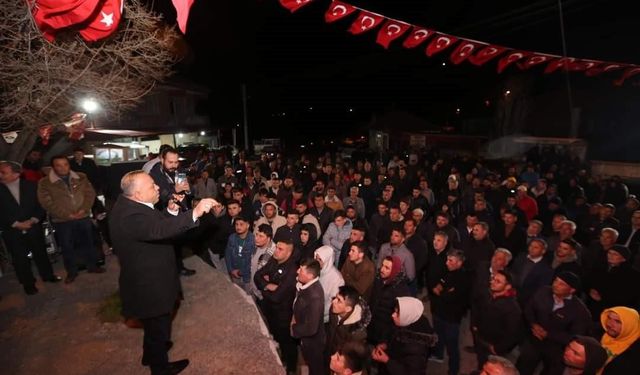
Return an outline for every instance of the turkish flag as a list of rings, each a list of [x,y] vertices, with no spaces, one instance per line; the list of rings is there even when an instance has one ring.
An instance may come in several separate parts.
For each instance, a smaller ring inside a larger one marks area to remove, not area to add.
[[[507,48],[495,45],[489,45],[477,52],[475,55],[469,56],[468,61],[472,64],[478,66],[484,65],[484,64],[503,53]]]
[[[29,2],[32,6],[32,12],[35,22],[46,40],[53,41],[58,31],[74,25],[83,23],[95,15],[100,2],[100,0],[37,0]]]
[[[618,86],[622,86],[627,79],[638,74],[640,74],[640,66],[631,66],[625,70],[622,76],[618,79],[614,81],[614,85]]]
[[[481,48],[484,44],[479,42],[469,41],[471,40],[462,39],[458,45],[452,53],[450,57],[450,60],[453,64],[457,65],[468,59],[473,53],[477,49]]]
[[[79,31],[80,34],[85,41],[92,42],[108,37],[117,30],[122,14],[124,0],[105,0],[99,8],[94,18],[90,20],[89,24]]]
[[[553,73],[559,69],[568,69],[569,64],[574,63],[576,59],[571,57],[562,57],[564,58],[559,58],[555,60],[550,61],[544,71],[545,74]]]
[[[413,28],[409,36],[404,40],[403,45],[406,48],[415,48],[435,34],[435,31],[430,30],[422,27],[417,26],[413,26]]]
[[[387,20],[385,24],[381,28],[378,33],[377,37],[376,42],[382,46],[386,49],[388,48],[390,43],[396,39],[402,36],[410,27],[410,25],[403,22],[392,20]]]
[[[558,56],[549,55],[545,54],[540,54],[536,53],[531,55],[523,62],[516,64],[522,70],[527,70],[535,66],[543,63],[548,62],[558,57]]]
[[[339,1],[332,1],[331,5],[325,14],[325,21],[328,23],[334,22],[347,16],[354,12],[357,9],[353,6]]]
[[[290,10],[292,13],[311,2],[313,0],[279,0],[281,5],[286,8]],[[173,0],[175,5],[175,1],[180,1],[182,0]],[[193,2],[193,0],[189,0],[187,1]]]
[[[189,17],[190,9],[194,1],[195,0],[172,0],[173,5],[176,11],[178,27],[183,34],[186,34],[186,30],[188,18]],[[280,2],[283,3],[283,1]]]
[[[531,54],[531,52],[521,51],[514,51],[512,50],[505,55],[499,60],[497,70],[498,73],[502,73],[507,67],[516,62],[526,57]]]
[[[591,77],[599,75],[603,73],[605,73],[617,70],[624,68],[625,66],[624,64],[614,63],[603,63],[602,65],[591,68],[587,70],[586,69],[585,75],[589,77]]]
[[[448,48],[458,41],[458,37],[437,33],[435,37],[429,44],[426,50],[426,54],[430,57]]]
[[[575,59],[575,61],[571,62],[567,65],[566,69],[570,71],[586,71],[590,69],[594,68],[602,64],[602,62],[600,61],[589,60]]]
[[[384,19],[384,17],[376,14],[365,11],[361,11],[359,15],[348,30],[351,34],[356,35],[366,32],[374,28],[380,24]]]

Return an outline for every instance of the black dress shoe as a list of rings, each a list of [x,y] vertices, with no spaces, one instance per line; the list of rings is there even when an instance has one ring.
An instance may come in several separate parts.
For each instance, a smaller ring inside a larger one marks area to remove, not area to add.
[[[34,295],[38,293],[38,289],[34,286],[36,285],[27,285],[29,286],[24,286],[24,290],[27,295]]]
[[[186,268],[182,268],[180,271],[180,275],[183,276],[191,276],[195,274],[197,272],[194,270]]]
[[[74,282],[77,277],[77,273],[76,275],[67,275],[67,276],[64,281],[65,284],[69,284]]]
[[[53,276],[47,279],[46,279],[42,281],[53,283],[57,283],[62,281],[63,280],[62,277],[55,275],[53,275]]]
[[[168,374],[174,375],[179,373],[183,371],[189,364],[189,360],[187,359],[183,359],[174,362],[170,362],[169,365],[169,370]]]

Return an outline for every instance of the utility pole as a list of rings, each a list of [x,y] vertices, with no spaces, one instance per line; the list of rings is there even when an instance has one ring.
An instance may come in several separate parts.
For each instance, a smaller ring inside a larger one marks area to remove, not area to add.
[[[244,147],[245,151],[249,152],[249,142],[248,125],[248,121],[247,98],[247,91],[246,84],[242,84],[242,88],[243,110],[243,120],[244,132],[243,130],[244,136]]]

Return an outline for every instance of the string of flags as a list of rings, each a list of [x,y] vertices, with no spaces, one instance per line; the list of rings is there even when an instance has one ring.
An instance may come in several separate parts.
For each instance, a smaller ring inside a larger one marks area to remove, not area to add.
[[[455,66],[466,61],[476,66],[481,66],[497,58],[497,72],[502,73],[510,67],[515,66],[522,70],[528,70],[536,66],[546,65],[543,71],[546,75],[559,71],[582,72],[589,77],[593,77],[609,73],[622,73],[612,82],[617,86],[623,85],[626,80],[640,73],[640,66],[638,65],[562,56],[522,50],[492,44],[452,35],[429,28],[411,24],[363,9],[339,0],[332,0],[325,14],[326,23],[332,23],[357,13],[356,17],[347,31],[354,35],[359,35],[379,28],[375,42],[387,49],[396,40],[403,38],[402,46],[410,50],[426,43],[425,53],[429,58],[447,50],[452,50],[449,59]],[[279,0],[280,4],[292,13],[315,0]]]
[[[87,128],[87,113],[74,113],[69,118],[69,119],[61,123],[59,127],[50,123],[44,124],[38,127],[38,135],[43,146],[47,146],[53,133],[58,129],[63,130],[67,133],[67,137],[72,141],[78,141],[84,138],[86,128]],[[20,131],[10,131],[2,133],[2,136],[7,144],[12,144],[18,138]]]

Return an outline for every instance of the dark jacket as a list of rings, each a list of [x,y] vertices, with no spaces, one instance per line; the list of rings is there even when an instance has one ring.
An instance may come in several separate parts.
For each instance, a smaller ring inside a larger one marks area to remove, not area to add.
[[[285,327],[289,325],[292,317],[292,308],[296,293],[297,260],[292,255],[288,260],[279,265],[275,258],[271,258],[265,266],[257,271],[254,276],[254,281],[257,288],[262,292],[263,298],[263,302],[261,306],[271,329],[276,325],[280,327]],[[266,285],[270,283],[278,285],[278,288],[274,291],[265,290]],[[269,281],[265,280],[264,276],[268,276]]]
[[[479,302],[479,306],[475,306],[474,310],[472,326],[476,328],[476,343],[487,347],[492,344],[497,354],[503,356],[510,352],[519,342],[523,332],[522,312],[515,296],[515,292],[513,294],[496,298],[489,296],[483,301]]]
[[[433,315],[452,323],[459,323],[469,307],[470,280],[470,274],[463,268],[453,271],[448,271],[441,280],[440,284],[444,287],[439,296],[433,293],[430,297],[431,301],[431,308]]]
[[[534,264],[528,257],[528,253],[523,253],[514,260],[512,268],[512,272],[514,276],[514,285],[518,292],[518,300],[523,308],[529,300],[541,287],[550,285],[553,277],[553,271],[548,263],[544,259]],[[530,270],[525,276],[524,272],[528,267]]]
[[[279,227],[276,231],[273,237],[273,242],[277,242],[285,240],[291,241],[297,247],[300,243],[300,230],[301,226],[299,224],[295,224],[292,229],[286,225]]]
[[[417,233],[406,239],[405,246],[410,250],[414,257],[416,273],[418,276],[423,271],[427,264],[428,256],[428,249],[427,242],[423,239],[422,239]]]
[[[527,305],[524,310],[525,319],[530,327],[534,324],[538,324],[547,331],[547,336],[543,342],[549,342],[559,347],[565,347],[571,340],[573,336],[580,335],[589,336],[591,324],[591,315],[582,301],[574,295],[571,299],[565,299],[562,307],[553,312],[554,300],[550,286],[546,286],[541,288],[536,292]]]
[[[164,171],[162,167],[162,161],[153,166],[149,174],[153,179],[155,184],[158,185],[160,192],[160,198],[156,206],[157,208],[162,209],[167,207],[168,203],[172,198],[175,191],[175,173],[169,173]]]
[[[45,217],[45,211],[40,205],[37,199],[37,183],[22,179],[19,182],[20,203],[17,202],[9,190],[4,184],[0,183],[0,225],[0,231],[2,231],[2,236],[8,248],[15,250],[25,248],[30,245],[35,245],[44,249],[45,245],[44,232],[42,226],[42,222]],[[12,227],[13,223],[28,220],[32,218],[38,219],[38,223],[32,225],[30,229],[23,234],[22,231]],[[23,236],[29,236],[32,241],[25,241]]]
[[[515,226],[508,236],[505,233],[505,227],[503,223],[500,223],[492,234],[492,238],[494,241],[496,247],[500,247],[508,249],[512,254],[514,258],[521,253],[525,252],[527,248],[527,236],[524,229],[516,223]]]
[[[300,259],[313,258],[316,249],[321,246],[320,241],[319,243],[316,227],[315,225],[308,223],[302,225],[301,229],[308,231],[309,237],[307,244],[303,246],[299,241],[295,253],[296,259]]]
[[[120,274],[119,283],[122,302],[122,312],[125,317],[146,318],[158,316],[171,312],[178,298],[180,284],[173,245],[171,239],[198,225],[193,219],[191,210],[180,214],[176,217],[153,209],[145,205],[120,196],[113,207],[109,220],[110,232],[114,250],[120,262]]]
[[[324,233],[327,229],[330,223],[333,222],[333,212],[330,208],[325,206],[320,214],[315,206],[309,210],[309,214],[313,215],[317,219],[321,229],[322,233],[318,233],[318,237],[321,238]]]
[[[324,293],[322,287],[318,279],[305,289],[302,289],[297,292],[297,296],[293,305],[293,316],[295,323],[291,325],[291,333],[292,337],[301,340],[301,345],[306,346],[312,345],[321,348],[324,346],[326,337],[323,324],[324,314]]]
[[[640,367],[640,339],[637,340],[626,350],[613,359],[604,367],[602,375],[624,375],[637,374],[637,372]]]
[[[478,241],[471,236],[468,241],[462,244],[462,249],[466,257],[465,266],[469,271],[474,273],[479,264],[484,261],[490,261],[492,257],[496,247],[492,240],[488,237],[482,240]]]
[[[354,341],[365,342],[367,335],[367,328],[371,320],[371,313],[367,304],[361,299],[356,305],[349,316],[340,321],[338,315],[331,313],[327,327],[327,353],[334,353],[346,342]]]
[[[639,273],[632,268],[628,261],[616,267],[598,267],[588,278],[585,292],[587,292],[587,305],[593,317],[599,318],[601,313],[604,309],[616,306],[625,306],[636,309],[640,309],[640,288],[637,287],[640,280]],[[588,293],[591,288],[597,290],[601,297],[601,301],[596,301],[592,299]]]
[[[382,342],[387,342],[391,334],[394,325],[391,316],[395,307],[397,297],[410,296],[410,292],[406,277],[401,273],[393,279],[385,283],[381,278],[377,277],[375,281],[370,302],[370,308],[372,315],[371,323],[368,328],[368,340],[375,344]]]
[[[381,369],[381,374],[398,375],[425,375],[427,367],[427,359],[429,355],[430,348],[437,342],[437,336],[433,333],[433,329],[426,318],[422,316],[415,322],[405,327],[398,327],[394,326],[392,337],[388,343],[387,353],[390,359]]]

